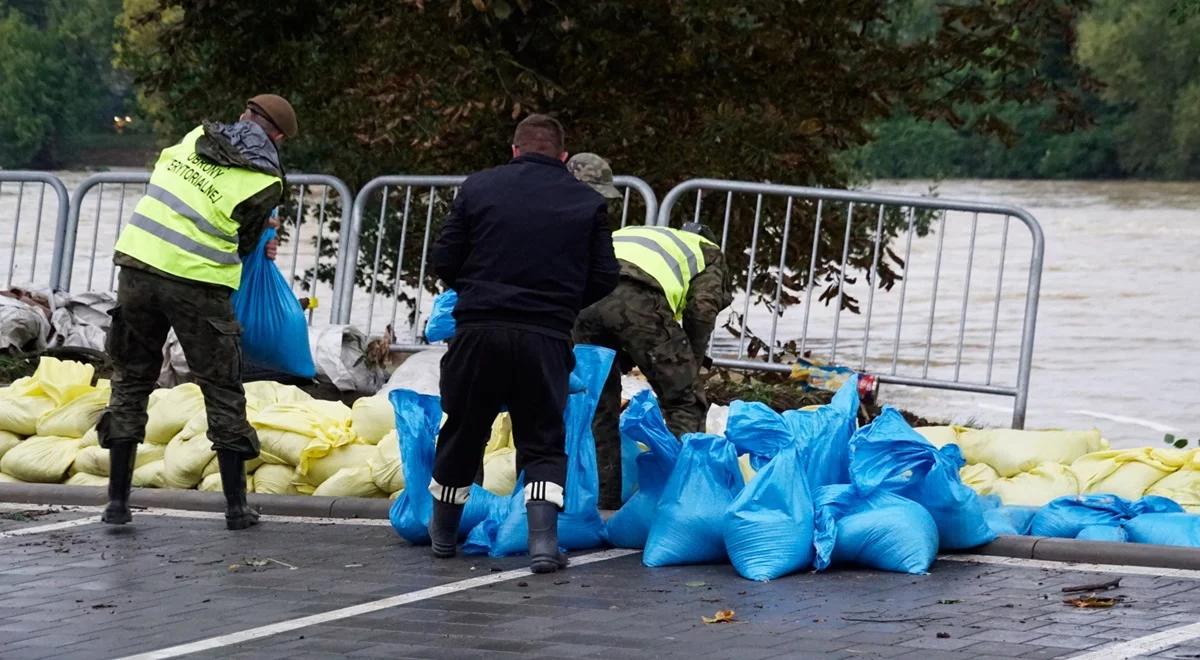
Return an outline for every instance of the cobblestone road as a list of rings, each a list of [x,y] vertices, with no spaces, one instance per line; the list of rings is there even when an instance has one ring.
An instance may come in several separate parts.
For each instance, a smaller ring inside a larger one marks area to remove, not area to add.
[[[162,511],[136,512],[134,525],[114,528],[98,524],[96,509],[9,506],[0,510],[0,658],[108,658],[153,652],[204,640],[188,657],[304,658],[356,656],[390,658],[644,658],[909,657],[914,658],[1063,657],[1086,653],[1131,657],[1127,643],[1200,621],[1200,571],[1157,575],[1153,569],[1118,568],[1102,574],[1064,565],[941,560],[927,577],[857,570],[797,575],[769,583],[743,581],[728,565],[646,569],[637,554],[604,559],[547,577],[522,573],[523,559],[462,558],[441,562],[399,540],[384,521],[317,522],[268,517],[263,525],[246,533],[226,532],[220,515]],[[1062,586],[1101,582],[1120,575],[1124,603],[1112,609],[1082,610],[1063,604]],[[1163,657],[1200,657],[1200,632],[1188,641],[1145,650]],[[735,623],[705,625],[700,618],[726,608],[736,611]],[[373,603],[366,614],[326,616],[342,608]],[[312,617],[281,632],[261,627]]]

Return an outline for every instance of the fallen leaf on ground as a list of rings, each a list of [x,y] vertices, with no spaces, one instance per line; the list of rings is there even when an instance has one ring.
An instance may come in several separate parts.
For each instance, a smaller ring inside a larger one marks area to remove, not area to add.
[[[1078,608],[1110,608],[1125,600],[1125,596],[1105,597],[1100,597],[1093,594],[1086,596],[1082,596],[1066,599],[1063,602]]]
[[[705,581],[697,580],[693,581],[685,582],[685,586],[693,588],[703,587],[708,585]]]
[[[735,618],[735,610],[722,610],[715,613],[714,617],[702,617],[704,624],[727,623],[734,622]]]
[[[953,599],[944,599],[939,601],[938,599],[937,604],[944,605],[949,605],[958,604],[962,602],[961,600]]]

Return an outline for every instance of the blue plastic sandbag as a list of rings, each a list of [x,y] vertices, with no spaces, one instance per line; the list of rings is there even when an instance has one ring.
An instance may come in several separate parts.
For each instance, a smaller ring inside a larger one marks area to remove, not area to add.
[[[791,410],[784,413],[782,417],[791,429],[797,442],[807,449],[807,474],[810,488],[814,490],[825,485],[849,483],[849,464],[850,442],[857,428],[857,416],[859,408],[858,375],[853,375],[840,387],[830,403],[813,410]]]
[[[1128,541],[1128,536],[1125,530],[1120,526],[1096,525],[1087,525],[1074,537],[1078,540],[1082,540],[1123,543]]]
[[[815,491],[815,567],[819,572],[835,564],[854,564],[892,572],[915,574],[927,573],[936,557],[938,546],[938,530],[933,518],[926,509],[916,502],[884,490],[877,490],[865,493],[852,485],[841,484],[826,486]]]
[[[622,504],[628,501],[638,489],[638,482],[639,478],[637,464],[638,458],[642,451],[636,442],[622,434],[620,438],[621,462],[621,477],[622,481],[621,494],[621,500]]]
[[[1170,499],[1156,496],[1148,496],[1133,502],[1112,494],[1088,494],[1084,495],[1060,497],[1048,503],[1034,516],[1030,529],[1032,535],[1061,538],[1076,538],[1085,527],[1099,525],[1111,527],[1119,527],[1128,520],[1145,513],[1159,513],[1182,512],[1182,508]]]
[[[806,451],[794,443],[775,456],[736,497],[723,516],[725,547],[732,564],[743,578],[760,581],[772,580],[809,567],[813,560],[813,504],[807,482],[805,467]]]
[[[657,514],[652,522],[643,554],[643,564],[652,567],[686,564],[719,562],[727,557],[723,534],[723,515],[742,489],[743,483],[734,446],[722,436],[695,433],[685,435],[678,459],[660,498]]]
[[[856,433],[851,443],[851,477],[854,484],[866,492],[883,489],[915,501],[928,509],[938,527],[940,548],[946,550],[965,549],[985,544],[995,539],[996,535],[989,527],[984,517],[984,508],[976,492],[962,483],[958,471],[965,462],[957,445],[949,444],[939,450],[909,426],[900,413],[891,407],[885,407],[879,417]]]
[[[1125,523],[1124,530],[1128,535],[1129,541],[1136,543],[1191,547],[1200,547],[1200,516],[1177,512],[1175,513],[1148,513],[1137,516]]]
[[[243,259],[241,281],[231,300],[235,315],[243,329],[241,341],[245,359],[249,365],[312,379],[316,374],[308,339],[308,328],[304,312],[279,269],[265,254],[265,245],[277,235],[275,228],[268,228],[263,233],[255,249]]]
[[[391,505],[389,516],[393,527],[398,534],[413,544],[430,544],[428,526],[432,512],[432,494],[427,489],[432,477],[435,448],[435,441],[442,415],[439,396],[426,395],[404,389],[396,389],[388,395],[394,409],[405,483],[405,488]]]
[[[1030,506],[1004,505],[998,495],[988,495],[978,497],[984,509],[984,516],[990,528],[998,535],[1028,535],[1033,516],[1037,513],[1039,507]]]
[[[451,288],[434,298],[431,314],[425,330],[425,337],[428,342],[434,343],[446,340],[454,335],[456,325],[453,312],[458,297],[456,291],[452,289]]]
[[[738,454],[749,454],[751,466],[756,470],[761,469],[782,449],[795,443],[796,437],[794,432],[781,415],[763,403],[737,400],[730,403],[725,435],[735,447]]]
[[[574,350],[576,364],[572,376],[577,391],[569,395],[564,418],[566,433],[567,474],[564,498],[564,509],[558,516],[559,545],[567,550],[596,548],[604,542],[604,523],[597,508],[598,492],[598,474],[591,423],[604,383],[608,376],[615,354],[612,350],[595,346],[577,345]],[[505,504],[496,506],[493,514],[480,524],[486,528],[469,540],[473,551],[485,550],[496,558],[527,552],[528,528],[522,488],[517,489]]]
[[[634,395],[622,416],[620,423],[622,442],[643,443],[649,450],[637,456],[638,488],[630,498],[606,523],[606,537],[613,546],[639,549],[644,547],[664,488],[677,461],[680,450],[680,443],[667,427],[657,400],[651,391],[645,390]]]

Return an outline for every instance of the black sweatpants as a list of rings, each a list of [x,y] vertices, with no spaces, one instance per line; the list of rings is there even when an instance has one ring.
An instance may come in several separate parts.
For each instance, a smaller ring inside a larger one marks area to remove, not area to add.
[[[494,419],[503,405],[507,406],[512,423],[518,471],[526,471],[526,499],[548,500],[562,507],[566,473],[565,434],[563,416],[567,400],[569,377],[575,361],[570,340],[510,327],[459,326],[441,363],[440,395],[447,418],[439,436],[430,491],[444,502],[463,503],[478,470]]]

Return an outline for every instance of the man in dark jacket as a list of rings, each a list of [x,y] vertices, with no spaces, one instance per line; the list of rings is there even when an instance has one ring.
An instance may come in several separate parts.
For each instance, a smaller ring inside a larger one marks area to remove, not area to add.
[[[231,306],[231,295],[240,283],[242,257],[254,248],[283,194],[283,172],[277,147],[298,132],[292,105],[277,95],[261,95],[251,98],[239,120],[233,123],[203,123],[160,154],[147,189],[116,241],[114,262],[121,267],[117,296],[106,346],[114,365],[110,403],[98,424],[99,443],[110,450],[109,503],[103,514],[104,523],[123,524],[132,520],[128,503],[137,445],[144,440],[148,399],[158,377],[162,361],[162,348],[170,328],[174,329],[204,396],[208,425],[207,434],[216,451],[227,504],[226,519],[228,529],[243,529],[256,523],[259,515],[247,506],[244,462],[259,455],[258,438],[246,418],[242,380],[241,329]]]
[[[459,294],[455,309],[456,333],[442,362],[441,395],[447,419],[439,437],[430,489],[435,499],[430,531],[435,556],[454,556],[460,518],[471,485],[478,470],[493,421],[502,406],[507,406],[512,420],[519,469],[524,471],[532,571],[542,573],[565,567],[566,559],[557,548],[557,512],[562,509],[566,472],[564,414],[573,359],[571,333],[579,310],[606,296],[617,283],[619,267],[614,257],[605,199],[573,177],[564,165],[563,128],[554,118],[533,114],[518,125],[512,143],[513,160],[509,164],[472,175],[463,184],[433,250],[432,261],[436,274]]]

